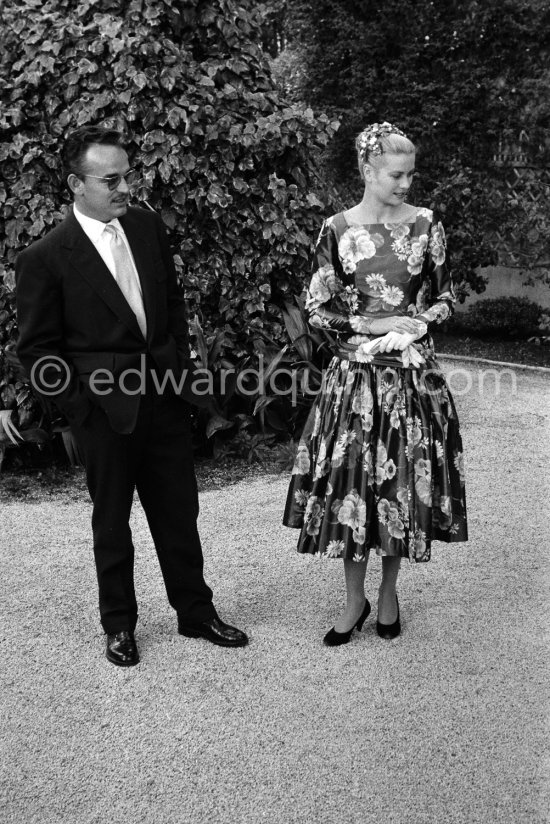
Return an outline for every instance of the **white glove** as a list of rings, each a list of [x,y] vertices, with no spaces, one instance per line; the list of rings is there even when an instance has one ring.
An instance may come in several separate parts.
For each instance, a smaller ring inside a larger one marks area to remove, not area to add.
[[[418,350],[412,345],[409,345],[406,349],[402,350],[401,355],[402,361],[404,366],[407,367],[417,368],[423,364],[425,360]]]
[[[416,338],[415,334],[407,333],[390,332],[385,335],[374,340],[369,348],[369,353],[380,352],[388,352],[396,350],[401,351],[402,362],[405,367],[410,367],[417,368],[426,361],[416,348],[412,344]]]
[[[380,338],[379,337],[378,351],[383,352],[389,352],[397,349],[402,351],[408,347],[416,338],[415,334],[409,333],[389,332]]]

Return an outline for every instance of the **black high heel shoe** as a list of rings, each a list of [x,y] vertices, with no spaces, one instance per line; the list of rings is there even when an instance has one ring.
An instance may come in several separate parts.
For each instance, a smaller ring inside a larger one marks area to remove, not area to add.
[[[338,646],[349,642],[354,629],[361,631],[364,622],[371,612],[371,606],[367,598],[365,600],[365,606],[359,618],[349,631],[343,632],[341,633],[336,631],[334,627],[328,631],[323,640],[323,643],[328,646]]]
[[[381,638],[388,639],[392,639],[398,636],[401,632],[400,615],[398,598],[396,594],[397,612],[397,619],[391,624],[382,624],[377,619],[376,627],[377,633]]]

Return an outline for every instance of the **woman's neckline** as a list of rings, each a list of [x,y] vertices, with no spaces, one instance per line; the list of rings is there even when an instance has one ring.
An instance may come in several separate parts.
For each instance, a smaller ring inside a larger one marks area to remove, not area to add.
[[[346,216],[346,211],[341,212],[343,219],[348,227],[359,226],[384,226],[388,224],[395,225],[410,225],[416,223],[418,215],[418,209],[414,214],[406,218],[396,220],[378,221],[355,221],[351,222]]]

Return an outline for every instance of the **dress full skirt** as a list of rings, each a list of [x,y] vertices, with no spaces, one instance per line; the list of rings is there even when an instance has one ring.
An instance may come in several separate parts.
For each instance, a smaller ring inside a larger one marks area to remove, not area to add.
[[[467,528],[462,444],[454,402],[433,353],[425,348],[426,365],[420,369],[364,363],[334,357],[326,372],[322,390],[312,407],[298,447],[287,499],[283,524],[300,529],[298,551],[325,557],[364,561],[370,549],[383,556],[406,557],[415,562],[430,561],[432,540],[455,542],[467,541]]]

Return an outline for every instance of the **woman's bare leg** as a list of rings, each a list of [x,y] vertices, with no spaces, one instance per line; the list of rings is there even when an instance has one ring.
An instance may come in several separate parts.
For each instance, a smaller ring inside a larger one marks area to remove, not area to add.
[[[401,557],[382,557],[382,581],[379,588],[378,615],[378,621],[383,624],[393,624],[397,618],[396,585],[401,561]]]
[[[365,601],[364,584],[367,566],[368,556],[364,562],[359,562],[344,560],[344,567],[346,586],[347,599],[346,608],[335,624],[335,630],[340,633],[349,631],[358,620],[365,606]]]

